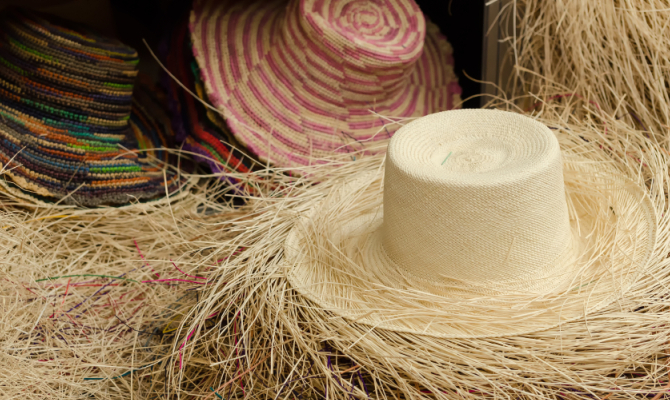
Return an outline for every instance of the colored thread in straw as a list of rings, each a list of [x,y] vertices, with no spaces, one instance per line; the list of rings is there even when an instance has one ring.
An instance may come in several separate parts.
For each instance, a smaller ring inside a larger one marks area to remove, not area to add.
[[[270,354],[266,355],[263,359],[259,361],[236,377],[228,381],[219,387],[216,391],[211,391],[214,393],[210,393],[210,395],[206,396],[205,399],[206,400],[211,397],[212,394],[216,393],[221,390],[226,388],[229,385],[239,378],[240,378],[250,372],[263,362],[269,358],[272,353],[270,351]]]
[[[148,266],[154,274],[158,277],[160,277],[160,276],[149,264],[146,260],[140,249],[138,244],[136,240],[134,238],[133,240],[135,246],[140,257],[144,263],[144,266]]]
[[[90,274],[78,274],[76,275],[70,275],[51,277],[39,279],[34,282],[37,282],[51,280],[62,279],[60,278],[82,277],[93,277],[106,278],[123,280],[130,281],[136,283],[140,283],[140,282],[132,279],[115,276],[106,275]]]
[[[191,277],[195,279],[207,279],[203,277],[200,277],[188,274],[183,271],[170,259],[170,261],[177,270],[183,274],[189,277]]]
[[[223,399],[224,399],[220,394],[215,391],[213,387],[210,387],[210,389],[218,398]]]
[[[130,370],[120,375],[114,376],[116,377],[106,378],[84,378],[85,381],[95,381],[111,379],[116,379],[127,376],[133,372],[148,368],[149,367],[153,367],[154,364],[150,364],[148,365],[142,366],[142,367]]]
[[[168,279],[164,279],[150,280],[141,281],[141,283],[151,283],[172,282],[184,282],[197,284],[202,285],[211,284],[211,282],[200,282],[192,280],[188,280],[176,278],[172,278]]]
[[[444,164],[451,155],[452,153],[451,151],[445,158],[441,164],[441,165],[445,165]]]

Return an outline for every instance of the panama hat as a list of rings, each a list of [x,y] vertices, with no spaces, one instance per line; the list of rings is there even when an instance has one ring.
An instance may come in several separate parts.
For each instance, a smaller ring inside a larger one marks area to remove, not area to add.
[[[296,290],[323,308],[358,323],[388,330],[448,338],[490,337],[523,334],[552,328],[609,305],[625,292],[647,266],[656,242],[656,217],[645,188],[625,178],[611,163],[596,163],[569,149],[562,152],[557,139],[547,126],[522,115],[496,110],[455,110],[422,117],[402,127],[389,143],[383,174],[357,176],[343,183],[297,222],[286,240],[284,251],[289,281]]]
[[[338,153],[373,153],[374,141],[390,138],[403,118],[416,117],[453,108],[459,104],[461,92],[454,74],[451,47],[435,25],[427,21],[413,0],[391,0],[376,2],[315,1],[311,0],[239,1],[196,0],[191,15],[190,27],[194,51],[209,98],[215,107],[221,112],[235,137],[262,161],[286,168],[297,168]]]
[[[183,188],[187,180],[174,170],[165,168],[170,157],[166,150],[172,143],[173,137],[169,119],[155,88],[145,78],[138,86],[138,57],[135,50],[117,41],[97,34],[83,27],[72,26],[53,18],[18,9],[4,11],[0,25],[0,163],[3,172],[0,181],[4,190],[38,202],[58,202],[88,206],[125,203],[138,199],[150,199],[173,193]]]

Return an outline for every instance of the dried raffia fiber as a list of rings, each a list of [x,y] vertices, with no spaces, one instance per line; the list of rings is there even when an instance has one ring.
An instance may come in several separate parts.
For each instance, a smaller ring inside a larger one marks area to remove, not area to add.
[[[195,398],[224,399],[285,398],[399,398],[493,398],[548,399],[589,398],[629,399],[659,394],[668,386],[669,280],[667,248],[658,248],[650,268],[623,299],[587,317],[544,332],[502,338],[445,340],[380,331],[339,318],[298,295],[287,283],[282,265],[282,242],[299,217],[344,180],[361,171],[381,171],[382,156],[344,163],[306,168],[302,178],[287,182],[274,169],[234,177],[262,188],[242,208],[216,199],[231,188],[203,183],[178,201],[135,204],[120,208],[79,209],[67,206],[30,206],[9,195],[1,195],[0,260],[2,309],[0,331],[3,366],[0,370],[0,398],[42,399],[49,396],[61,399]],[[530,112],[555,130],[564,148],[602,162],[606,160],[631,178],[647,184],[661,226],[659,244],[668,236],[668,154],[642,131],[576,96],[565,96],[560,102],[529,99]],[[341,206],[344,213],[356,212],[357,204],[348,199]],[[306,178],[320,182],[316,187],[303,184]]]
[[[438,339],[379,331],[334,316],[298,295],[286,281],[282,263],[282,244],[296,220],[334,187],[356,172],[381,170],[382,156],[338,164],[306,168],[302,176],[321,182],[315,186],[304,185],[304,177],[288,183],[272,169],[235,177],[264,187],[242,207],[215,200],[228,190],[217,184],[199,184],[191,195],[174,202],[162,201],[117,208],[79,209],[67,206],[29,206],[8,195],[1,195],[0,260],[2,307],[0,341],[2,358],[0,397],[82,399],[175,398],[243,399],[266,398],[383,398],[526,398],[633,398],[660,393],[668,383],[668,318],[670,275],[665,257],[670,249],[658,248],[650,269],[624,298],[603,310],[558,328],[528,335],[486,339]],[[563,147],[598,160],[609,160],[627,176],[647,184],[657,213],[662,243],[668,234],[668,154],[624,119],[617,119],[576,96],[569,102],[541,102],[530,111],[557,132]],[[348,200],[342,205],[344,212],[356,212],[357,205]]]
[[[654,141],[626,121],[582,104],[549,104],[533,109],[534,115],[555,130],[564,151],[580,154],[596,162],[607,162],[632,179],[646,184],[658,217],[660,238],[650,266],[627,294],[608,307],[554,329],[523,335],[482,339],[443,339],[378,330],[338,317],[297,294],[284,277],[283,243],[298,218],[325,197],[342,181],[361,171],[377,171],[381,178],[382,157],[372,157],[326,169],[320,167],[305,173],[321,182],[316,186],[289,185],[284,189],[287,196],[250,199],[248,215],[230,219],[229,237],[215,244],[220,252],[230,254],[242,246],[246,250],[220,264],[210,278],[215,283],[203,289],[200,307],[192,309],[179,331],[179,338],[174,344],[167,385],[172,394],[208,398],[288,398],[473,399],[490,398],[545,399],[592,398],[629,399],[660,394],[669,388],[670,360],[668,356],[670,308],[667,236],[670,228],[667,204],[669,155]],[[337,211],[323,219],[343,218],[343,213],[357,213],[361,204],[345,198]],[[325,249],[328,245],[318,233],[313,238],[315,248]],[[482,319],[496,320],[496,315],[482,315]],[[497,108],[514,107],[508,103],[500,103]],[[402,311],[402,297],[398,297],[399,315]],[[181,360],[183,368],[173,366]]]
[[[382,156],[327,166],[306,167],[302,176],[321,183],[308,187],[302,177],[288,183],[271,169],[233,177],[264,187],[241,208],[215,201],[224,189],[203,183],[179,201],[136,204],[121,208],[78,209],[64,206],[29,206],[3,194],[0,232],[2,319],[0,334],[3,362],[0,390],[1,398],[125,399],[130,398],[298,398],[362,398],[403,399],[502,398],[539,399],[652,397],[668,389],[669,291],[668,248],[657,248],[650,268],[623,299],[587,317],[544,332],[500,338],[444,340],[377,330],[339,318],[298,295],[286,281],[282,261],[283,242],[298,218],[343,181],[359,171],[381,171]],[[632,179],[646,183],[660,223],[660,244],[668,236],[668,153],[629,119],[619,118],[596,102],[553,87],[539,93],[554,93],[561,98],[531,97],[512,102],[530,105],[515,111],[530,112],[555,130],[564,148],[600,162],[609,162]],[[358,205],[349,198],[341,205],[342,212],[355,213]],[[497,108],[513,107],[506,102]],[[324,239],[315,235],[317,245]]]
[[[222,197],[232,189],[216,182],[196,187],[193,192],[178,199],[134,204],[119,208],[107,207],[85,209],[61,205],[35,205],[0,191],[0,375],[0,399],[91,399],[164,398],[166,368],[180,368],[180,363],[169,358],[180,325],[191,308],[198,307],[202,289],[213,284],[214,268],[228,256],[217,243],[228,241],[225,220],[241,210],[232,208],[233,199]]]
[[[515,65],[508,81],[500,82],[512,97],[534,93],[545,99],[559,93],[577,93],[600,104],[605,112],[616,115],[639,129],[648,129],[664,139],[670,122],[670,53],[666,50],[670,35],[670,8],[665,0],[637,0],[595,1],[565,0],[547,2],[539,0],[513,0],[505,3],[499,18],[511,47],[507,54],[509,65]],[[548,93],[542,92],[547,82],[556,90]]]

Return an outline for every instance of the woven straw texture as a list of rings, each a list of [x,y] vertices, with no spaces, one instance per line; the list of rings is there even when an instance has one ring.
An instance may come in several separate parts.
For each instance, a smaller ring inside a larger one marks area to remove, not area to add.
[[[489,110],[458,110],[423,117],[403,127],[391,141],[386,159],[383,200],[369,196],[382,183],[381,175],[359,177],[344,184],[295,227],[285,246],[290,281],[296,289],[323,307],[358,322],[397,331],[444,337],[490,337],[534,332],[555,326],[612,303],[644,271],[656,241],[656,218],[643,188],[637,187],[606,166],[584,162],[571,153],[561,154],[557,139],[545,125],[518,114]],[[399,296],[392,292],[405,293],[402,299],[416,311],[403,315],[397,314]],[[477,322],[477,316],[494,313],[500,317],[499,323]],[[313,245],[315,236],[325,237],[320,246]],[[347,207],[360,207],[358,212],[347,211]]]
[[[147,199],[175,191],[186,181],[172,170],[164,170],[158,165],[168,161],[168,152],[157,148],[170,146],[173,140],[168,118],[160,101],[146,82],[133,92],[138,73],[137,66],[139,60],[135,51],[119,42],[100,36],[81,27],[71,27],[59,21],[17,9],[4,12],[0,24],[0,161],[4,172],[3,187],[13,190],[18,186],[36,198],[88,206],[125,203],[134,199]]]
[[[182,149],[195,155],[196,160],[209,166],[213,173],[221,175],[221,179],[229,181],[233,187],[238,188],[239,194],[251,191],[242,180],[233,178],[234,173],[248,173],[258,163],[240,150],[244,148],[236,141],[220,115],[204,106],[201,101],[208,102],[199,68],[192,51],[192,45],[188,31],[188,21],[184,20],[161,42],[161,52],[166,66],[172,77],[167,74],[163,74],[163,85],[168,93],[168,102],[176,141],[182,144]],[[198,99],[194,98],[191,93],[197,95]],[[188,89],[189,93],[181,85]]]
[[[210,100],[222,113],[235,136],[262,161],[268,161],[280,167],[292,168],[310,164],[337,153],[373,153],[374,141],[389,138],[398,129],[400,120],[453,108],[460,103],[460,90],[454,73],[451,47],[435,25],[426,21],[417,5],[411,0],[370,1],[366,2],[293,0],[289,1],[218,1],[196,0],[190,22],[194,50]]]

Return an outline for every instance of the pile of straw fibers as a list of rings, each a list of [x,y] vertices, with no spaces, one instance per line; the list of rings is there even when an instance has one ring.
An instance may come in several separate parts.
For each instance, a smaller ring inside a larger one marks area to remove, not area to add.
[[[217,183],[205,182],[177,200],[168,199],[125,206],[84,209],[59,205],[34,205],[7,193],[0,193],[0,388],[1,399],[136,399],[164,398],[171,389],[165,385],[166,370],[182,366],[169,356],[180,353],[174,347],[181,325],[203,297],[202,290],[215,283],[221,263],[229,255],[221,244],[229,240],[225,220],[239,212],[224,195],[232,189]]]
[[[585,1],[577,0],[544,1],[538,0],[513,0],[504,4],[504,8],[499,17],[511,48],[506,57],[514,69],[508,80],[500,83],[503,89],[512,97],[533,93],[549,99],[542,91],[548,83],[560,93],[569,93],[581,96],[599,104],[605,112],[627,121],[628,125],[652,132],[667,146],[667,131],[670,124],[670,53],[666,47],[670,37],[670,8],[664,0],[644,0]]]
[[[79,209],[66,206],[32,206],[9,194],[3,194],[0,239],[1,350],[0,398],[119,399],[258,399],[262,398],[331,399],[471,399],[494,398],[537,399],[598,398],[620,399],[659,396],[668,389],[668,343],[670,336],[668,248],[657,248],[651,266],[626,296],[604,309],[561,327],[528,335],[483,339],[442,339],[377,330],[335,316],[297,294],[287,282],[282,261],[284,241],[297,219],[344,180],[363,170],[382,175],[383,155],[304,169],[303,178],[288,180],[279,171],[269,170],[234,177],[263,189],[247,195],[244,207],[225,193],[231,189],[205,180],[187,197],[115,208]],[[543,102],[535,98],[534,116],[554,129],[563,149],[602,162],[608,160],[625,175],[646,185],[657,214],[661,243],[668,234],[668,153],[646,133],[580,99]],[[341,209],[356,213],[356,205],[345,201]],[[502,101],[496,108],[520,110]],[[321,183],[310,186],[304,176]]]
[[[550,330],[524,335],[483,339],[443,339],[378,330],[344,319],[322,309],[298,294],[287,281],[282,260],[284,240],[300,215],[308,211],[317,200],[327,198],[334,187],[361,170],[378,174],[380,196],[383,156],[305,172],[319,181],[319,186],[288,185],[282,197],[251,198],[248,206],[254,215],[229,219],[230,238],[217,244],[228,252],[240,247],[246,248],[236,257],[225,260],[215,271],[214,284],[204,289],[199,307],[192,309],[179,333],[183,354],[173,355],[173,359],[182,358],[184,369],[172,369],[166,384],[176,393],[213,398],[443,399],[464,398],[562,399],[581,398],[631,399],[646,396],[658,398],[670,388],[667,348],[670,339],[668,287],[670,283],[666,244],[657,245],[650,267],[625,296],[609,306],[586,317]],[[563,151],[608,163],[633,180],[646,185],[657,215],[661,244],[670,232],[667,205],[669,155],[655,140],[626,121],[607,114],[586,101],[566,103],[542,103],[533,109],[534,116],[555,130]],[[339,212],[357,213],[357,203],[344,199]],[[207,329],[208,318],[215,314],[215,329]],[[497,103],[496,108],[513,108],[512,103]]]

